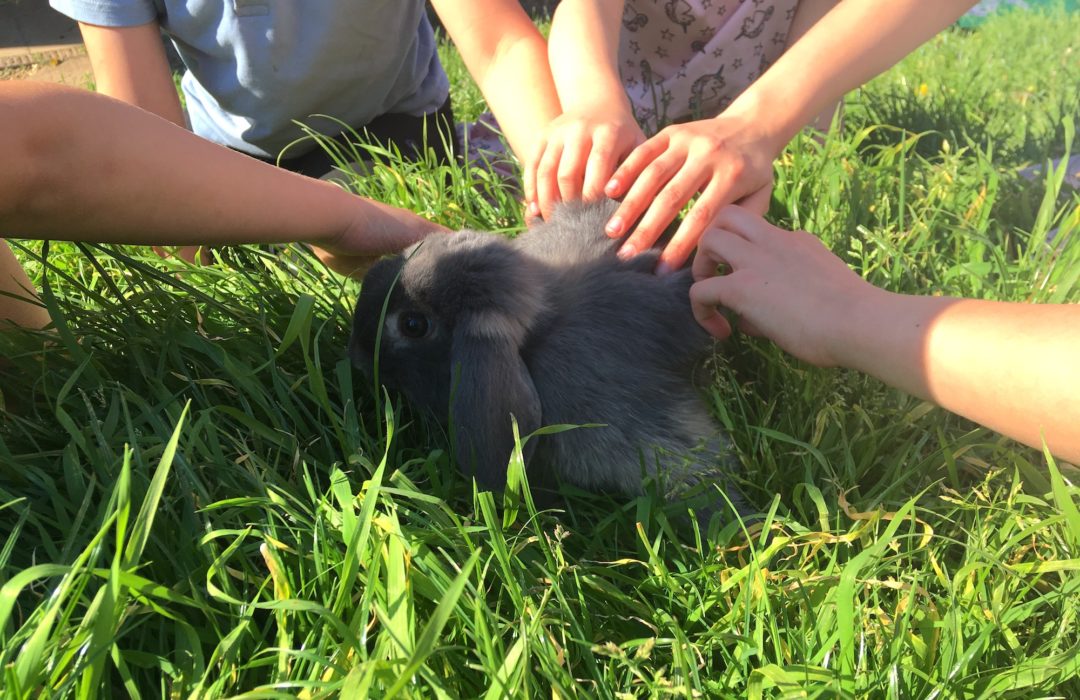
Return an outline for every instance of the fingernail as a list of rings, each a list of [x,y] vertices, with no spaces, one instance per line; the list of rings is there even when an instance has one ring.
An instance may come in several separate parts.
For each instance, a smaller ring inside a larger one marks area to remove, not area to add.
[[[528,207],[527,212],[530,217],[537,217],[540,212],[538,204],[534,201],[529,203]]]
[[[621,236],[623,232],[623,222],[621,218],[616,216],[609,220],[609,221],[606,225],[605,230],[608,236],[615,238]]]
[[[674,267],[669,263],[665,261],[661,261],[657,266],[655,271],[658,276],[662,276],[670,274],[675,271]]]
[[[604,192],[610,196],[615,196],[619,189],[619,181],[616,179],[610,179],[606,184],[604,188]]]
[[[628,260],[638,254],[637,249],[633,246],[628,244],[621,247],[617,252],[617,257],[622,260]]]

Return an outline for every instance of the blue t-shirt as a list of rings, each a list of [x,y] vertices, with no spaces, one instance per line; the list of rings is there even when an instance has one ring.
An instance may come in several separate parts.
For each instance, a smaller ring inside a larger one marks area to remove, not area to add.
[[[138,26],[156,19],[172,39],[187,68],[181,83],[193,132],[208,139],[257,156],[273,157],[304,133],[292,121],[299,120],[319,132],[336,134],[343,129],[336,121],[311,115],[327,115],[357,129],[381,114],[402,113],[419,116],[436,111],[448,97],[448,80],[438,60],[434,36],[422,0],[345,0],[304,2],[285,0],[49,0],[54,8],[79,22],[108,27]],[[299,155],[315,146],[309,142],[290,147],[287,155]]]

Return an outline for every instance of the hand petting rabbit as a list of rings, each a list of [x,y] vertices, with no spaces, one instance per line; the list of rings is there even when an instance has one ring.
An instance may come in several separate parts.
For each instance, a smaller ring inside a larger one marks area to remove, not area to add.
[[[515,239],[473,231],[429,237],[397,256],[378,262],[365,277],[355,313],[350,353],[355,364],[371,376],[378,351],[378,381],[451,425],[457,464],[486,487],[503,488],[513,444],[511,416],[517,421],[522,438],[545,424],[603,424],[532,438],[524,445],[527,473],[534,488],[549,489],[559,478],[588,490],[632,495],[642,492],[642,476],[658,476],[669,497],[701,482],[723,485],[732,465],[727,443],[692,382],[692,373],[711,348],[711,338],[695,321],[687,294],[692,281],[689,269],[667,276],[655,276],[656,250],[622,261],[615,255],[619,242],[604,235],[604,225],[617,205],[609,201],[561,204],[550,221],[537,225]],[[715,491],[714,509],[728,510],[723,497]]]

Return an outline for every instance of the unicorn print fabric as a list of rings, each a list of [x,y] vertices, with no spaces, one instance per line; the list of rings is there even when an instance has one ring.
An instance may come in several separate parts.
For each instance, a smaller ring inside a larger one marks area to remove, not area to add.
[[[798,4],[797,0],[627,0],[623,13],[619,52],[619,70],[636,118],[646,133],[652,134],[671,123],[712,117],[720,113],[782,54],[787,45],[787,36]]]

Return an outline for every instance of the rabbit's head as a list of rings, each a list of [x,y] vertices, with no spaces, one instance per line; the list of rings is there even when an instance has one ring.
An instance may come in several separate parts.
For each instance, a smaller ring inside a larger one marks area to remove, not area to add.
[[[430,236],[398,256],[380,261],[366,274],[354,316],[349,355],[356,366],[392,390],[400,391],[415,405],[431,410],[437,418],[450,417],[457,462],[486,486],[499,489],[505,485],[505,465],[514,441],[508,415],[516,417],[522,437],[540,426],[541,410],[538,395],[519,351],[535,322],[545,312],[545,270],[540,262],[524,254],[502,237],[467,230],[454,234]]]

